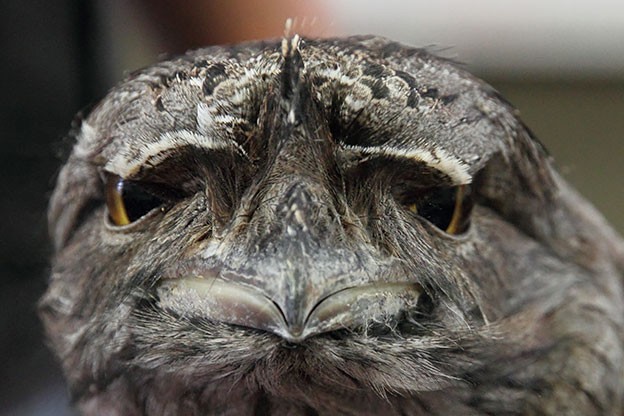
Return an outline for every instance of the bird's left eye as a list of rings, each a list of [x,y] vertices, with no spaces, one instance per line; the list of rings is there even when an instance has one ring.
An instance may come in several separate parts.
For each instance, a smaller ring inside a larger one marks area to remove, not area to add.
[[[124,179],[116,175],[107,175],[105,191],[106,197],[106,202],[110,220],[114,225],[121,226],[130,224],[136,221],[154,209],[162,205],[164,200],[139,183]]]
[[[473,206],[469,184],[456,186],[436,188],[430,189],[404,201],[404,204],[409,211],[425,219],[446,233],[455,235],[465,232],[468,228],[470,221],[470,214]]]

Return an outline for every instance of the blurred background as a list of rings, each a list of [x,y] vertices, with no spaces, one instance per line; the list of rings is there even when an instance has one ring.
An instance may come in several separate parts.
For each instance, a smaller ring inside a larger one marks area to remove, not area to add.
[[[57,170],[70,144],[64,137],[76,112],[100,100],[109,88],[131,71],[163,57],[201,46],[281,36],[286,18],[295,17],[295,33],[323,37],[354,34],[378,34],[416,46],[427,47],[441,55],[463,62],[468,69],[492,84],[519,109],[522,117],[553,155],[563,175],[600,209],[619,232],[624,232],[624,6],[622,0],[504,2],[497,0],[382,1],[364,0],[284,0],[258,1],[228,0],[191,0],[186,2],[134,0],[84,1],[76,0],[3,0],[0,6],[0,40],[4,57],[0,70],[0,138],[0,171],[3,194],[0,203],[0,301],[2,306],[0,350],[0,415],[71,415],[59,368],[44,346],[34,304],[44,290],[50,252],[47,240],[45,209]]]

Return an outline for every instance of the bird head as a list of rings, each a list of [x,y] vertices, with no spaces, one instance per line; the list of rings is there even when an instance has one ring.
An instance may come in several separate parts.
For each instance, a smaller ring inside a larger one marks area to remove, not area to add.
[[[48,214],[56,250],[49,289],[41,303],[41,313],[52,345],[62,361],[74,398],[86,413],[112,409],[121,413],[229,409],[244,413],[258,410],[375,413],[403,410],[411,414],[458,414],[469,410],[542,409],[576,401],[580,409],[623,405],[623,244],[601,217],[560,178],[545,150],[496,91],[448,61],[384,39],[369,37],[326,40],[301,39],[296,36],[280,41],[201,49],[132,74],[111,92],[81,124],[73,151],[60,173]]]

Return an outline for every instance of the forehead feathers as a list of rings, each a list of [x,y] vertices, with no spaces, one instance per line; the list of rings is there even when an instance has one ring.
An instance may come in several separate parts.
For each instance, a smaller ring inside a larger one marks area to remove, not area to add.
[[[344,40],[301,40],[296,47],[302,62],[301,77],[317,106],[322,110],[333,139],[347,149],[367,154],[413,159],[445,173],[456,183],[467,183],[493,151],[504,150],[509,144],[511,128],[505,128],[506,123],[515,124],[514,116],[499,101],[489,88],[454,66],[419,49],[398,48],[397,44],[378,38],[351,38]],[[197,50],[175,60],[163,62],[133,75],[113,91],[84,123],[75,152],[101,161],[105,170],[127,177],[137,174],[143,166],[157,164],[176,148],[187,145],[210,150],[230,147],[244,153],[244,142],[252,136],[267,96],[279,86],[284,56],[279,42],[254,44],[228,50],[213,48]]]

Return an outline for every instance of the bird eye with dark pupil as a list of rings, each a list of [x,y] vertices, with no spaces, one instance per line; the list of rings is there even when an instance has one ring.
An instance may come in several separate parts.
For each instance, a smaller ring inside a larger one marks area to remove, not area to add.
[[[142,187],[139,183],[126,180],[116,175],[109,175],[106,180],[106,201],[110,220],[114,225],[121,226],[131,224],[148,213],[155,208],[162,205],[164,201],[160,198]]]
[[[453,235],[460,234],[466,231],[469,225],[472,204],[469,185],[458,185],[460,186],[437,188],[433,189],[421,195],[415,200],[409,201],[406,205],[409,211],[420,216],[447,233]]]

